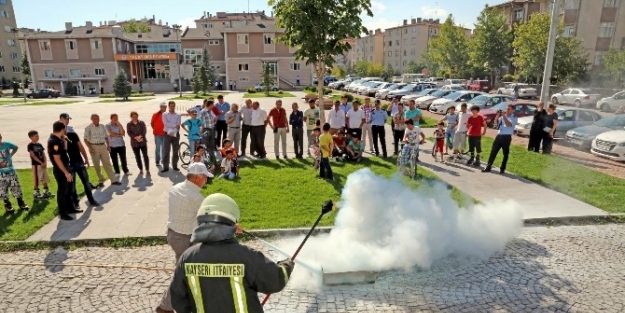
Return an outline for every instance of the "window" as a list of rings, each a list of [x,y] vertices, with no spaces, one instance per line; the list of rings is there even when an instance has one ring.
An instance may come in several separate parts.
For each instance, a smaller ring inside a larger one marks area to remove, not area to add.
[[[190,64],[198,68],[200,67],[202,53],[202,49],[185,49],[184,54],[185,58],[185,64]]]
[[[135,45],[136,53],[174,53],[182,51],[179,44],[147,44],[143,45]],[[121,45],[117,48],[121,50]],[[127,47],[129,51],[129,46],[127,46]],[[128,45],[128,43],[125,44]]]
[[[0,4],[6,4],[6,0],[0,0]]]
[[[402,61],[402,66],[406,66],[407,65],[407,61],[405,60]]]
[[[67,49],[71,50],[75,50],[76,48],[76,41],[72,40],[68,40],[70,41],[67,41]]]
[[[8,25],[5,25],[4,28],[6,32],[12,32],[12,27]]]
[[[392,41],[393,40],[389,41],[388,45],[390,46],[388,47],[392,46]]]
[[[574,37],[575,27],[576,26],[568,25],[570,26],[565,26],[563,32],[563,36],[566,37]]]
[[[599,37],[610,38],[613,36],[614,32],[614,23],[610,23],[602,23],[600,24],[599,33]]]
[[[15,46],[15,40],[11,39],[8,39],[7,42],[8,45],[11,46]]]
[[[93,49],[97,50],[101,48],[101,42],[99,40],[96,40],[92,41],[92,49]]]
[[[217,40],[209,40],[209,45],[219,45],[219,41]]]
[[[239,64],[238,67],[239,71],[249,71],[249,64]]]
[[[396,40],[396,45],[400,45],[400,40]]]
[[[3,54],[0,50],[0,58],[4,57],[3,56]]]
[[[10,55],[11,59],[16,60],[18,59],[18,53],[11,53]]]
[[[291,63],[291,70],[297,71],[301,70],[301,64],[299,63]]]
[[[524,11],[522,9],[520,10],[515,10],[514,13],[514,20],[517,21],[522,20],[524,15]]]
[[[619,5],[619,0],[604,0],[603,3],[603,7],[612,8],[617,8]]]
[[[55,77],[54,70],[44,70],[44,76],[47,78],[51,78]]]
[[[0,72],[5,72],[5,67],[0,65]]]
[[[411,44],[414,45],[416,44],[416,38],[414,38],[411,40]]]
[[[21,67],[17,66],[13,66],[13,68],[12,68],[14,73],[21,73]]]
[[[272,45],[274,44],[274,40],[273,35],[267,34],[265,34],[264,37],[264,44],[267,45]]]
[[[80,70],[78,69],[70,69],[69,71],[69,75],[72,77],[79,77],[80,75]]]
[[[565,3],[565,9],[578,9],[579,7],[579,0],[566,0]]]
[[[403,56],[407,56],[407,53],[405,49],[403,52]]]
[[[604,56],[604,52],[596,52],[594,60],[594,65],[601,65]]]
[[[5,18],[9,18],[9,16],[8,12],[4,10],[0,10],[0,17]]]
[[[237,43],[240,44],[246,44],[246,46],[249,42],[249,39],[247,34],[237,34]]]
[[[400,52],[399,51],[395,51],[395,56],[398,57]]]
[[[391,57],[392,55],[392,51],[388,51],[387,56]]]
[[[105,74],[105,70],[102,68],[96,68],[95,71],[95,75],[98,76],[104,76]]]
[[[39,41],[40,50],[43,51],[49,51],[51,50],[50,46],[50,42],[48,41]]]

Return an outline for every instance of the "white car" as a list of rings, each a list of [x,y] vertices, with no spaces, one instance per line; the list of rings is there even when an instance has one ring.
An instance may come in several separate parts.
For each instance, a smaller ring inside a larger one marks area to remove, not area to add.
[[[615,130],[602,133],[596,136],[591,145],[591,153],[597,156],[603,157],[617,161],[625,161],[625,129],[623,130]]]
[[[407,95],[402,97],[400,102],[404,105],[408,105],[410,100],[414,100],[418,107],[423,109],[427,109],[427,106],[422,107],[417,103],[416,102],[417,99],[428,96],[433,93],[439,90],[436,89],[426,89],[414,95]]]
[[[357,86],[358,87],[367,82],[366,80],[358,80],[353,82],[348,85],[346,85],[344,89],[349,92],[354,92],[354,90]]]
[[[360,93],[361,94],[367,96],[374,96],[377,91],[378,90],[387,86],[391,84],[392,83],[380,82],[374,82],[369,85],[369,86],[365,88],[361,88]]]
[[[439,114],[446,114],[451,107],[455,107],[458,102],[467,102],[475,97],[483,94],[482,92],[476,91],[457,91],[451,93],[444,97],[440,99],[433,101],[428,110],[431,112]]]
[[[416,104],[419,108],[424,108],[429,109],[430,105],[436,100],[448,95],[449,94],[453,92],[454,91],[448,90],[438,90],[427,96],[422,97],[415,100]]]
[[[551,97],[551,102],[555,104],[572,104],[578,107],[594,107],[599,100],[600,94],[592,89],[586,88],[569,88],[557,93],[553,94]]]
[[[466,80],[464,79],[447,79],[443,81],[443,85],[445,86],[450,85],[462,85],[464,90],[464,86],[466,85]]]
[[[604,98],[598,101],[596,107],[598,109],[605,112],[611,112],[623,107],[625,107],[625,91],[621,91],[613,95],[614,96]]]
[[[448,84],[450,85],[445,85],[439,90],[449,90],[456,91],[465,90],[465,86],[460,84]]]
[[[382,83],[383,82],[375,81],[370,81],[360,86],[355,88],[355,92],[361,95],[366,95],[366,94],[369,89],[369,88],[373,88]]]
[[[497,93],[505,95],[513,96],[515,95],[514,88],[519,85],[518,93],[520,98],[537,98],[538,94],[536,89],[526,84],[522,83],[512,83],[498,89]]]
[[[375,98],[380,99],[387,99],[387,97],[390,91],[392,91],[403,88],[406,84],[402,83],[391,83],[388,87],[381,89],[378,90],[375,95]]]

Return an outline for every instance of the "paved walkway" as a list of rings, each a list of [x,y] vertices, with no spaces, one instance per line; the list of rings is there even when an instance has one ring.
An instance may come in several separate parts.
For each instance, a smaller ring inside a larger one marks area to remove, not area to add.
[[[502,251],[485,260],[450,257],[436,262],[428,269],[405,271],[389,271],[381,273],[375,284],[367,285],[327,287],[320,291],[295,289],[291,282],[283,292],[272,295],[265,308],[267,313],[360,312],[614,312],[625,312],[625,287],[623,283],[625,232],[625,225],[600,225],[593,226],[528,227]],[[152,312],[170,281],[174,265],[173,254],[168,245],[127,249],[97,248],[82,248],[74,250],[28,251],[0,254],[0,305],[2,312],[68,312]],[[279,258],[255,241],[247,244],[265,253],[275,261]],[[296,281],[301,269],[296,265],[292,282]]]
[[[167,208],[166,193],[173,184],[184,179],[184,171],[160,174],[153,168],[151,177],[139,177],[131,151],[128,155],[130,171],[136,175],[122,177],[122,186],[109,186],[95,193],[95,199],[102,203],[102,207],[88,209],[83,202],[85,212],[77,217],[76,221],[61,221],[57,217],[27,240],[56,240],[89,239],[134,236],[157,236],[164,235],[166,230]],[[525,218],[561,217],[570,216],[605,215],[606,213],[594,207],[557,192],[512,175],[484,174],[475,169],[461,164],[435,163],[425,150],[422,154],[420,165],[433,171],[443,180],[455,186],[470,196],[482,202],[497,198],[514,200],[521,205]],[[31,129],[38,129],[42,134],[46,134],[52,122],[63,112],[69,112],[73,119],[71,124],[82,134],[82,130],[90,123],[89,117],[92,112],[100,113],[102,122],[106,122],[109,114],[114,112],[120,115],[122,121],[126,121],[130,111],[137,111],[141,119],[149,121],[151,114],[158,109],[158,103],[174,95],[158,95],[156,99],[144,102],[122,103],[93,103],[96,99],[89,99],[79,104],[40,106],[14,106],[2,108],[3,113],[0,117],[1,131],[5,140],[15,142],[24,148],[29,141],[25,134]],[[15,162],[18,167],[29,167],[28,156],[24,149],[15,156]],[[273,158],[273,136],[269,131],[265,143],[269,158]],[[242,93],[226,95],[226,100],[230,102],[243,103]],[[274,99],[260,97],[261,107],[267,109],[273,107]],[[195,105],[198,101],[178,101],[180,111]],[[294,157],[291,137],[287,136],[289,157]],[[28,116],[29,124],[16,122],[15,116]],[[295,101],[302,103],[300,98],[284,98],[285,106]],[[390,128],[387,132],[387,143],[392,143]],[[431,145],[425,144],[424,150],[431,149]],[[297,97],[302,97],[304,93],[296,93]],[[154,152],[150,149],[149,153],[153,157]]]

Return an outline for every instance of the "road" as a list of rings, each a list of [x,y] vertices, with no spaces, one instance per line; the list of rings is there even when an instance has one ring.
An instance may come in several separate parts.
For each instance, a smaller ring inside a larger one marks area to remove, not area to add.
[[[430,269],[405,272],[390,271],[381,273],[375,284],[326,288],[321,291],[287,289],[273,296],[267,306],[267,312],[289,313],[310,312],[590,312],[623,312],[625,308],[625,262],[625,225],[529,227],[503,251],[485,260],[450,258],[438,262]],[[129,249],[95,248],[82,248],[74,250],[32,251],[0,254],[0,305],[2,312],[153,312],[162,292],[168,285],[173,265],[173,253],[167,245]],[[263,250],[258,242],[247,242],[251,247]],[[116,267],[93,267],[95,265]]]

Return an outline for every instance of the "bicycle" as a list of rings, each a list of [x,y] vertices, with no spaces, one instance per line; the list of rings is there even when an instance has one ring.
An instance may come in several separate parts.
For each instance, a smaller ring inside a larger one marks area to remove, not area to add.
[[[405,165],[402,165],[402,161],[403,149],[406,143],[402,143],[401,148],[398,154],[397,160],[397,164],[399,171],[410,176],[412,180],[417,178],[417,158],[418,150],[417,152],[418,146],[416,145],[411,145],[412,147],[408,160],[408,164],[410,165],[409,173],[406,173]]]
[[[179,145],[179,157],[181,162],[183,166],[185,166],[191,163],[192,159],[192,157],[190,147],[188,143],[186,142],[181,142]],[[208,152],[205,146],[204,148],[204,156],[208,161]],[[199,147],[203,146],[200,142],[199,140],[197,143],[196,141],[196,147],[195,152]],[[208,133],[206,130],[201,136],[203,137],[207,135]],[[182,134],[186,137],[188,137],[188,134]]]

